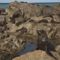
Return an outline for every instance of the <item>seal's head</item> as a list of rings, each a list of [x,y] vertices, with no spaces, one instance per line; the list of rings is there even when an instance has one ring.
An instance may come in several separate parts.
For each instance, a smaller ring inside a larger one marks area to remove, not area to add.
[[[37,30],[37,32],[39,40],[42,40],[40,41],[45,42],[47,37],[47,35],[46,31],[42,30]]]

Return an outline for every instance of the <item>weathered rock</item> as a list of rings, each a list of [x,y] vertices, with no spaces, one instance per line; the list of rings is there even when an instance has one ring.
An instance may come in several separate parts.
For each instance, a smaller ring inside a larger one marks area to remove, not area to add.
[[[41,20],[45,17],[43,16],[36,17],[35,15],[35,17],[31,17],[31,20],[30,21],[38,22],[43,21]]]
[[[12,59],[12,55],[10,54],[6,51],[0,51],[0,60],[11,60]]]
[[[60,14],[60,10],[57,10],[57,9],[50,6],[46,6],[42,8],[44,9],[43,10],[42,14],[45,16],[47,16],[58,15]]]
[[[17,38],[17,37],[15,33],[16,33],[17,28],[15,24],[12,24],[12,23],[7,21],[7,24],[6,24],[6,20],[5,19],[4,20],[0,20],[0,22],[1,24],[0,24],[0,51],[1,51],[1,54],[0,54],[0,60],[5,60],[6,59],[9,60],[10,58],[7,59],[7,57],[5,58],[5,56],[8,56],[8,54],[11,54],[11,56],[8,57],[11,57],[11,58],[14,57],[14,56],[16,52],[19,51],[20,49],[22,50],[23,48],[22,47],[25,45],[26,42],[22,42],[26,40],[24,38],[21,38],[21,37]],[[3,53],[2,51],[4,51]],[[14,28],[16,28],[14,29]],[[4,58],[2,59],[2,58]],[[22,45],[21,45],[22,44]],[[6,53],[5,52],[6,52]]]
[[[38,44],[37,40],[38,36],[37,34],[37,30],[44,30],[47,34],[49,39],[51,39],[55,46],[59,45],[60,43],[60,20],[59,16],[60,12],[59,13],[60,9],[59,11],[60,8],[54,7],[42,7],[34,4],[35,5],[28,3],[17,3],[13,2],[15,3],[10,4],[8,8],[7,7],[6,11],[8,14],[2,17],[1,15],[0,19],[1,17],[0,22],[0,49],[1,53],[0,56],[1,56],[0,58],[4,57],[10,54],[11,54],[11,57],[14,57],[16,52],[17,52],[23,49],[27,41],[28,44],[28,42],[32,42],[36,44]],[[43,51],[37,51],[36,54],[37,54],[39,55],[34,56],[33,55],[36,53],[34,52],[31,53],[31,55],[32,53],[31,58],[32,56],[34,57],[30,60],[34,59],[35,60],[35,58],[36,56],[36,60],[39,60],[40,60],[40,56],[41,58],[41,59],[45,60],[46,57],[46,60],[55,60],[52,58]],[[29,56],[30,56],[30,52],[29,54],[28,52],[27,56],[30,58]],[[57,53],[58,52],[60,53],[59,49],[57,49]],[[41,55],[41,53],[42,54],[42,58]],[[9,60],[8,58],[7,60]],[[43,11],[42,9],[43,8]],[[5,52],[2,52],[3,51]]]
[[[60,45],[57,45],[55,49],[56,49],[56,50],[60,55]]]
[[[24,17],[26,17],[28,18],[32,16],[40,16],[41,15],[41,10],[42,8],[40,6],[34,5],[33,4],[28,4],[28,3],[19,3],[19,5],[17,3],[12,3],[12,4],[11,3],[8,9],[6,10],[8,12],[9,16],[12,16],[11,12],[13,13],[14,11],[16,11],[16,9],[20,9],[23,15],[24,14]],[[10,11],[12,11],[10,12]]]
[[[15,58],[12,60],[56,60],[54,58],[50,56],[44,51],[39,50],[41,51],[36,51],[27,53],[21,56]],[[57,54],[58,55],[58,54],[54,52],[53,54]],[[60,56],[58,56],[58,57],[59,57]],[[59,59],[58,58],[58,60],[59,60]]]
[[[60,43],[60,24],[55,24],[54,26],[56,30],[55,31],[52,35],[53,41],[57,44],[55,45],[59,45]]]
[[[53,17],[54,21],[60,23],[60,17],[57,15],[53,15]]]
[[[49,24],[52,20],[52,17],[44,17],[43,19],[47,20]]]

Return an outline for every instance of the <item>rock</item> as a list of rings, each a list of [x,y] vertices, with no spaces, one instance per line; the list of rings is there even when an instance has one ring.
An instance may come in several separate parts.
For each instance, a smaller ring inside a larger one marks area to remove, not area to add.
[[[17,26],[19,26],[21,24],[26,22],[27,21],[26,18],[22,17],[18,17],[18,18],[11,19],[10,21]]]
[[[13,32],[11,33],[16,32],[17,28],[17,26],[15,24],[9,23],[7,25],[8,29],[9,27],[9,32]]]
[[[16,4],[18,3],[12,3],[12,5],[11,3],[9,7],[6,11],[8,12],[9,16],[12,16],[11,12],[12,14],[15,10],[16,12],[16,9],[20,9],[21,11],[21,12],[25,15],[23,16],[28,18],[32,16],[40,16],[41,12],[41,9],[43,9],[39,6],[31,4],[26,3],[22,3]],[[33,8],[33,9],[32,10],[32,8]]]
[[[5,16],[4,15],[0,15],[0,22],[4,21]]]
[[[8,7],[10,8],[6,9],[7,14],[8,12],[8,17],[14,17],[12,16],[17,15],[17,13],[15,12],[20,12],[18,14],[21,15],[19,14],[21,11],[19,9],[15,8]]]
[[[12,60],[56,60],[54,58],[50,56],[44,51],[38,50],[40,51],[35,51],[27,53],[21,56],[15,58]]]
[[[44,17],[46,18],[42,18],[48,21],[49,24],[52,20],[52,18],[51,17]]]
[[[15,57],[15,56],[17,52],[22,50],[23,48],[24,50],[25,45],[29,42],[33,43],[38,44],[37,40],[38,36],[37,34],[37,30],[44,30],[47,34],[48,38],[52,40],[53,43],[54,41],[53,45],[54,43],[55,47],[60,44],[60,22],[59,24],[60,20],[59,16],[60,12],[59,14],[60,9],[59,11],[60,8],[48,6],[46,7],[42,6],[42,7],[35,4],[27,3],[18,3],[14,2],[14,3],[9,4],[9,6],[6,10],[6,11],[8,14],[4,16],[0,15],[0,19],[1,17],[0,22],[0,49],[1,53],[0,56],[5,58],[4,56],[11,55],[11,57]],[[42,56],[44,56],[46,55],[48,59],[53,60],[53,58],[47,55],[46,52],[42,51],[37,51],[33,52],[32,53],[31,58],[35,53],[39,55],[37,55],[34,57],[32,58],[35,60],[34,58],[36,57],[37,58],[36,60],[38,59],[39,60],[38,57],[39,59],[42,53]],[[30,53],[26,54],[29,56]],[[46,57],[44,57],[44,60],[45,60]],[[21,56],[26,56],[24,55],[23,55]],[[43,59],[42,57],[40,58]],[[5,52],[2,52],[3,51]]]
[[[53,17],[54,21],[60,23],[60,17],[57,15],[53,15]]]
[[[60,45],[57,45],[55,49],[56,49],[56,50],[60,55]]]
[[[45,16],[40,16],[38,17],[34,16],[36,17],[31,17],[31,18],[30,22],[31,20],[35,22],[40,22],[44,17]]]
[[[6,14],[5,9],[1,8],[0,9],[0,15],[5,15]]]
[[[42,8],[44,9],[41,10],[43,10],[42,14],[45,16],[47,16],[58,15],[60,14],[60,10],[56,10],[58,9],[50,6],[46,6]]]
[[[0,22],[1,24],[0,24],[0,52],[1,52],[0,57],[1,59],[0,60],[5,60],[7,58],[7,60],[9,60],[10,58],[8,58],[7,57],[5,58],[5,56],[8,56],[8,53],[9,55],[12,55],[8,57],[11,57],[11,58],[14,57],[16,52],[20,50],[20,48],[22,48],[24,46],[24,43],[26,43],[26,42],[23,42],[23,40],[26,40],[24,38],[21,38],[21,37],[17,38],[16,33],[17,33],[16,31],[18,29],[16,25],[4,19],[4,20],[0,20]],[[4,52],[2,52],[3,50]],[[3,57],[4,59],[2,59]],[[22,43],[22,46],[21,46]],[[8,22],[6,23],[6,22]],[[15,28],[15,29],[14,28]],[[21,49],[22,50],[22,49]]]
[[[52,36],[54,35],[53,40],[56,44],[57,45],[59,45],[60,43],[60,24],[55,24],[56,31],[55,32]]]
[[[12,59],[12,55],[10,54],[6,51],[0,51],[0,60],[11,60]]]

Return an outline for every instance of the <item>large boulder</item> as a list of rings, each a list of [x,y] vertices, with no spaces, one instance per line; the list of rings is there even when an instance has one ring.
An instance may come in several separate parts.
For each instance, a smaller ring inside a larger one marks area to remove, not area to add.
[[[40,51],[35,51],[27,53],[21,56],[15,58],[12,60],[56,60],[54,58],[50,56],[44,51],[38,50]],[[52,53],[58,55],[57,57],[58,57],[57,59],[59,60],[59,56],[57,53]]]
[[[20,9],[22,13],[23,15],[24,13],[24,16],[28,18],[32,16],[40,16],[41,14],[42,7],[35,5],[27,3],[22,3],[16,4],[18,3],[14,3],[10,4],[8,9],[6,10],[10,16],[12,16],[15,10],[16,11],[18,9]]]

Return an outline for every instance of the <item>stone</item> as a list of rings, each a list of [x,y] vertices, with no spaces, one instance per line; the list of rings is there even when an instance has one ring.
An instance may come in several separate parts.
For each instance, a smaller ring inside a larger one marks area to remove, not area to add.
[[[54,21],[60,23],[60,17],[57,15],[53,15],[53,17]]]
[[[53,43],[57,49],[56,51],[60,53],[59,51],[59,47],[57,48],[58,45],[60,45],[60,21],[59,14],[60,8],[59,8],[52,6],[53,7],[49,6],[45,6],[47,7],[43,6],[42,7],[40,6],[35,4],[23,3],[14,2],[14,3],[9,4],[9,6],[6,10],[7,15],[4,16],[0,15],[0,19],[1,17],[0,22],[0,52],[1,50],[0,58],[2,58],[6,59],[4,58],[9,55],[9,56],[7,60],[11,59],[9,57],[13,58],[17,56],[16,54],[17,52],[22,50],[23,48],[24,50],[25,45],[29,43],[31,43],[38,44],[37,39],[38,39],[37,30],[44,30],[46,32],[47,36]],[[34,52],[31,53],[31,58],[33,55],[33,59],[32,57],[31,60],[36,58],[36,60],[40,60],[40,58],[41,56],[41,59],[45,60],[45,59],[46,58],[46,60],[50,60],[48,59],[53,60],[54,60],[53,58],[48,55],[47,54],[45,51],[36,51]],[[27,60],[28,60],[28,56],[29,58],[30,60],[30,53],[27,53]],[[55,56],[57,54],[58,57],[59,54],[58,53],[52,52]],[[42,59],[41,54],[42,54],[43,57],[43,58]],[[22,55],[22,56],[26,56],[26,55]],[[45,55],[48,57],[44,57]],[[39,55],[36,55],[37,53]],[[36,54],[34,53],[36,52]],[[2,59],[0,59],[2,60],[4,60]],[[5,52],[2,52],[3,51]],[[42,52],[44,53],[42,53],[41,52]],[[37,56],[34,56],[35,55]]]
[[[20,56],[13,59],[11,60],[56,60],[54,58],[50,56],[44,51],[39,50],[37,51],[30,52]],[[58,60],[59,60],[59,59],[58,58]]]
[[[55,49],[56,49],[56,50],[60,55],[60,45],[57,45]]]

